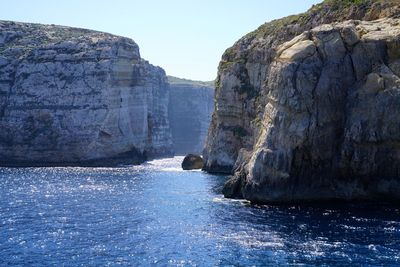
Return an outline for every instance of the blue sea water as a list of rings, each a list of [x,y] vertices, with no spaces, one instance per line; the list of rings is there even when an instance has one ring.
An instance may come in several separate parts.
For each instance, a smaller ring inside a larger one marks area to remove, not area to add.
[[[183,171],[179,168],[181,157],[172,159],[154,160],[143,165],[117,168],[0,168],[0,266],[223,266],[320,265],[333,266],[400,265],[400,210],[397,206],[381,203],[359,203],[324,206],[253,206],[245,201],[223,199],[220,190],[227,177],[210,175],[199,171]]]

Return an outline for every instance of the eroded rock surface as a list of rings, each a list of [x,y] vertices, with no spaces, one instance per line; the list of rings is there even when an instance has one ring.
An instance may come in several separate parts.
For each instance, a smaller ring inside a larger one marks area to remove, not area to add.
[[[212,172],[225,172],[235,174],[224,187],[224,194],[228,197],[242,197],[255,202],[283,202],[325,199],[387,198],[400,199],[399,150],[398,120],[399,89],[399,18],[400,10],[398,1],[365,1],[352,2],[348,1],[326,1],[303,14],[286,18],[268,23],[241,39],[231,48],[226,51],[220,64],[216,92],[216,104],[204,154],[206,170]]]
[[[253,149],[262,124],[264,109],[268,101],[265,84],[270,75],[271,65],[277,55],[279,46],[304,32],[323,24],[345,21],[351,19],[369,21],[387,17],[400,17],[400,8],[398,0],[364,0],[360,1],[338,0],[326,0],[321,4],[315,5],[307,12],[266,23],[242,38],[230,48],[226,50],[220,63],[216,85],[215,102],[215,107],[204,151],[205,169],[210,172],[218,172],[231,173],[240,162],[236,162],[238,158],[242,158],[239,154]],[[347,35],[348,42],[356,42],[356,37],[350,31]],[[298,48],[308,43],[298,44]],[[303,53],[313,52],[308,50]],[[311,45],[309,49],[314,49]]]
[[[378,197],[384,197],[400,199],[400,116],[399,112],[400,100],[400,55],[393,51],[400,51],[400,19],[383,19],[371,22],[352,21],[336,24],[323,25],[306,32],[280,47],[266,80],[266,95],[268,99],[263,116],[261,129],[254,148],[246,163],[226,186],[225,192],[227,196],[235,196],[239,195],[256,202],[279,202],[320,199],[348,199]]]
[[[141,58],[137,44],[130,39],[109,34],[82,29],[50,25],[45,25],[0,21],[0,165],[112,165],[120,163],[138,163],[149,157],[172,155],[172,142],[168,118],[168,107],[169,91],[165,73],[161,68],[153,66]]]

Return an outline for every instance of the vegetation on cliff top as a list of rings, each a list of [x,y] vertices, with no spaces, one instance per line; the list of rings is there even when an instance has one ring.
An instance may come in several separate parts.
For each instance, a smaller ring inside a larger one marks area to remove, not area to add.
[[[293,24],[299,24],[304,26],[309,21],[317,16],[321,18],[329,18],[329,22],[340,21],[350,18],[357,19],[361,19],[373,10],[373,7],[377,7],[383,5],[389,8],[395,5],[399,5],[398,0],[326,0],[321,3],[313,6],[306,12],[297,15],[293,15],[279,19],[267,22],[254,31],[249,33],[246,37],[266,37],[266,36],[274,33],[283,27]],[[370,19],[374,19],[373,13]]]
[[[214,81],[196,81],[187,79],[179,78],[171,76],[167,76],[169,84],[174,85],[184,85],[199,86],[210,87],[214,87]]]
[[[318,16],[320,18],[326,18],[328,23],[336,21],[342,21],[346,19],[363,19],[366,15],[370,15],[367,19],[369,20],[378,18],[379,14],[372,14],[374,10],[379,11],[384,7],[388,9],[395,6],[399,6],[399,0],[326,0],[321,3],[313,6],[306,12],[297,15],[293,15],[279,19],[267,22],[254,31],[245,36],[250,37],[264,37],[273,33],[285,26],[293,24],[299,24],[303,26],[312,19]]]
[[[279,19],[267,22],[262,25],[255,30],[249,33],[242,38],[231,47],[226,50],[223,56],[220,66],[220,71],[226,71],[235,63],[247,63],[247,51],[246,47],[251,49],[254,45],[253,40],[264,39],[270,41],[270,46],[274,43],[281,43],[308,29],[320,24],[344,21],[348,19],[369,20],[379,19],[382,15],[387,16],[400,16],[400,5],[399,0],[326,0],[321,3],[313,6],[304,13],[289,16]]]

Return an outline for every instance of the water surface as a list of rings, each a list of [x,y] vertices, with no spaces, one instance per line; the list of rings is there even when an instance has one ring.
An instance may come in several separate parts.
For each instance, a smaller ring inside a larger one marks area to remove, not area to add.
[[[143,165],[117,168],[0,168],[0,266],[116,266],[210,266],[313,265],[400,265],[400,210],[396,206],[380,203],[362,203],[331,206],[251,206],[248,202],[223,199],[220,190],[227,177],[210,175],[199,171],[183,171],[179,168],[181,157],[172,159],[156,160]]]

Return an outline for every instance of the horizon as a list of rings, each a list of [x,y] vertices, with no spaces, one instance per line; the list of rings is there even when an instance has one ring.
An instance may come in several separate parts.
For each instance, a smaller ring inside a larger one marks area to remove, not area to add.
[[[273,1],[266,3],[260,0],[253,0],[253,4],[236,1],[221,0],[215,3],[210,0],[200,2],[177,0],[166,2],[154,0],[144,2],[121,0],[112,2],[91,0],[82,2],[76,0],[55,2],[48,0],[41,0],[33,2],[26,0],[16,0],[4,4],[0,12],[0,19],[5,20],[31,23],[50,24],[88,29],[131,38],[139,45],[141,57],[153,64],[161,67],[165,70],[167,75],[195,81],[211,81],[216,78],[218,65],[224,51],[231,46],[244,35],[256,29],[264,23],[276,19],[290,15],[305,12],[313,5],[321,2],[321,0],[307,0],[300,3],[294,3],[289,0]],[[136,9],[140,11],[135,13]]]

